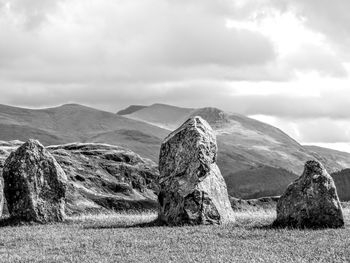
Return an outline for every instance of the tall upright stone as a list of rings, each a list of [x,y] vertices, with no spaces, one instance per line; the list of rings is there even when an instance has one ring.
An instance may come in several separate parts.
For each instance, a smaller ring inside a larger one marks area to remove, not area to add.
[[[53,156],[37,140],[29,140],[20,147],[8,157],[3,168],[4,192],[7,202],[9,212],[11,217],[25,221],[33,221],[42,223],[53,222],[58,222],[63,220],[65,215],[64,210],[67,178],[66,175]]]
[[[280,227],[311,228],[336,228],[344,226],[344,220],[341,206],[333,179],[327,172],[321,163],[317,161],[306,161],[304,172],[295,182],[288,186],[286,191],[279,200],[277,206],[277,218],[273,225]]]
[[[217,148],[216,137],[212,129],[207,122],[200,117],[196,116],[186,121],[182,126],[170,134],[164,141],[161,146],[159,163],[160,175],[160,191],[158,197],[160,205],[159,219],[164,223],[168,225],[181,225],[188,224],[192,225],[207,224],[220,224],[234,221],[233,211],[231,207],[225,182],[216,163],[217,155]]]

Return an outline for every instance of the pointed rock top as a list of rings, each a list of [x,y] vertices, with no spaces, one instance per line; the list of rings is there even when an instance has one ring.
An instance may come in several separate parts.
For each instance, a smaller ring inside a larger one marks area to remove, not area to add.
[[[323,174],[325,171],[325,169],[321,163],[315,160],[310,160],[305,163],[305,167],[304,174],[309,175],[319,174]]]
[[[32,139],[30,139],[24,143],[21,147],[22,149],[22,147],[25,148],[30,148],[37,147],[44,148],[44,147],[38,140]]]
[[[213,130],[212,127],[210,125],[206,120],[199,116],[194,116],[190,118],[179,128],[185,128],[192,127],[198,129],[203,132],[211,132],[212,134]]]
[[[164,177],[178,176],[186,171],[186,174],[190,174],[194,177],[189,181],[194,182],[203,176],[205,176],[210,169],[211,164],[216,163],[217,153],[217,148],[216,137],[210,126],[205,120],[198,116],[196,116],[189,119],[182,125],[165,139],[161,146],[159,164],[160,173],[167,175]],[[202,171],[199,174],[198,171]]]
[[[177,134],[184,130],[195,130],[201,134],[214,134],[212,129],[208,122],[201,117],[199,116],[193,116],[186,121],[177,129],[168,135],[168,136],[164,141],[164,143],[171,139],[173,137]],[[216,139],[214,135],[214,139],[216,142]]]
[[[27,141],[18,148],[17,151],[13,152],[11,155],[11,157],[18,156],[20,155],[21,156],[29,154],[29,155],[33,155],[38,156],[42,154],[46,155],[50,155],[46,150],[44,146],[37,140],[33,139],[30,139]]]

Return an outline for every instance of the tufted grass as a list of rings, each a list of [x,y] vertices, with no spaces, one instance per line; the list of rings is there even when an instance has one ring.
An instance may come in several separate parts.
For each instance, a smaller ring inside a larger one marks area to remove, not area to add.
[[[155,213],[129,213],[83,216],[69,218],[66,223],[47,225],[29,225],[1,228],[0,241],[0,262],[254,262],[350,262],[350,207],[344,210],[346,217],[346,227],[342,229],[310,230],[270,229],[269,226],[275,218],[275,211],[267,210],[236,212],[236,223],[224,226],[168,227],[143,226],[157,217]]]

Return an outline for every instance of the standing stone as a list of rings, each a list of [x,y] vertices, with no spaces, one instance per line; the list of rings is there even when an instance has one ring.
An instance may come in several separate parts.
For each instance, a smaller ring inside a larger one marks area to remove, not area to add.
[[[196,116],[189,119],[179,128],[170,134],[161,145],[159,166],[160,172],[160,190],[158,198],[160,205],[159,220],[168,225],[179,225],[188,224],[192,225],[207,224],[220,224],[234,221],[233,211],[230,204],[226,185],[224,180],[216,163],[217,155],[217,150],[216,138],[213,131],[207,122],[200,117]]]
[[[67,176],[51,154],[37,140],[30,140],[25,143],[9,156],[5,163],[3,171],[4,185],[4,193],[7,201],[9,213],[12,218],[25,221],[33,221],[42,223],[63,221],[65,215],[64,210]]]
[[[293,183],[289,186],[278,202],[277,207],[277,218],[273,225],[280,227],[313,228],[335,228],[342,227],[344,224],[342,209],[341,205],[339,201],[335,185],[333,180],[322,165],[322,164],[316,161],[308,161],[305,165],[305,169],[302,175]]]

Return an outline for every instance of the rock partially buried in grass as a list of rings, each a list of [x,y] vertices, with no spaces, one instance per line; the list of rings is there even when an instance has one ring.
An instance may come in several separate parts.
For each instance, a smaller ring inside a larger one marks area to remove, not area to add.
[[[217,147],[215,134],[207,122],[200,117],[196,116],[189,119],[179,128],[168,136],[164,141],[161,147],[159,164],[160,174],[160,191],[158,196],[160,207],[159,220],[168,225],[181,225],[188,224],[192,225],[207,224],[220,224],[234,221],[234,217],[228,196],[227,189],[225,182],[216,163],[217,153]]]
[[[17,220],[38,222],[42,223],[57,222],[64,220],[64,209],[66,190],[66,185],[67,179],[66,175],[53,156],[37,140],[30,140],[25,143],[9,156],[5,162],[3,171],[4,185],[4,193],[6,198],[9,211],[11,217]]]
[[[340,204],[335,185],[332,178],[324,168],[322,164],[316,161],[308,161],[305,165],[305,169],[302,175],[293,183],[288,187],[286,191],[279,200],[277,206],[277,218],[273,225],[277,227],[313,228],[338,228],[344,226],[344,221],[341,204]]]

